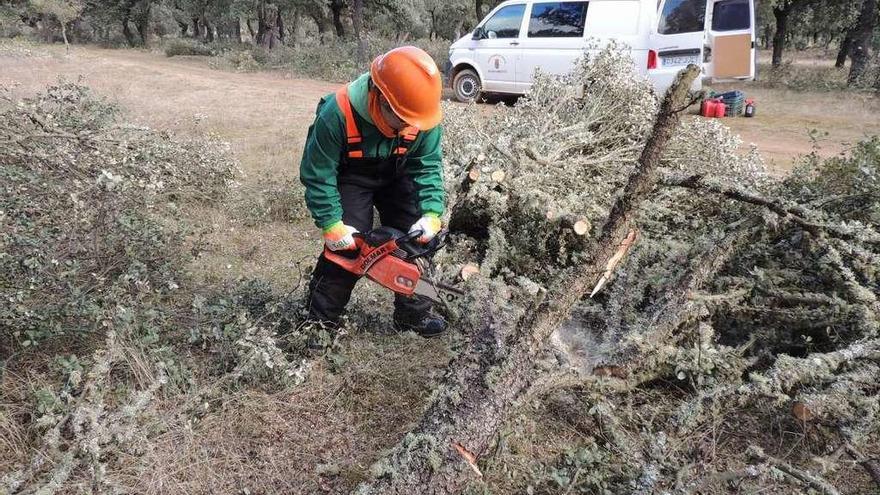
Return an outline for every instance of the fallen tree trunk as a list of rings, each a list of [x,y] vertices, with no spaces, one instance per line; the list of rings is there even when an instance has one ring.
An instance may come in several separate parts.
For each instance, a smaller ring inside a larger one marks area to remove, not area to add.
[[[663,100],[652,131],[641,154],[637,167],[613,205],[597,239],[584,250],[582,264],[561,274],[542,300],[537,301],[534,308],[516,322],[505,321],[503,309],[491,301],[481,322],[473,329],[468,342],[453,362],[419,423],[372,469],[376,479],[358,486],[356,494],[456,494],[480,471],[476,466],[480,456],[487,452],[498,429],[538,377],[534,364],[536,357],[545,349],[549,336],[570,314],[572,306],[593,288],[611,258],[632,229],[632,221],[638,208],[656,185],[661,155],[679,121],[679,114],[688,100],[688,90],[700,70],[694,65],[681,72]]]

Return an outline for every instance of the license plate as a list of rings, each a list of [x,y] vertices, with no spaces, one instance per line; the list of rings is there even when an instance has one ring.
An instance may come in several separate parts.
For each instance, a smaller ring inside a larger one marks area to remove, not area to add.
[[[662,62],[664,66],[685,66],[691,64],[698,64],[698,55],[682,55],[680,56],[665,56],[661,57]]]

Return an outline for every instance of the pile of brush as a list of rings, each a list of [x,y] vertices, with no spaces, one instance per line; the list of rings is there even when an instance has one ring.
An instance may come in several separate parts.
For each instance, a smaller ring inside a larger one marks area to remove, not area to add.
[[[825,161],[810,156],[784,180],[769,177],[754,150],[743,154],[739,140],[717,123],[679,117],[696,97],[679,85],[660,104],[647,83],[631,77],[628,60],[611,48],[587,57],[565,78],[538,76],[531,94],[513,106],[482,117],[473,107],[447,107],[445,127],[451,244],[437,260],[439,275],[448,281],[463,280],[469,291],[454,310],[467,338],[421,423],[374,470],[378,480],[362,487],[363,493],[402,490],[428,480],[429,493],[453,493],[468,470],[478,473],[494,441],[493,434],[516,405],[537,394],[577,394],[576,413],[595,422],[588,441],[607,456],[607,476],[567,481],[582,494],[605,488],[613,492],[714,491],[731,482],[767,487],[781,483],[835,494],[834,483],[822,477],[878,473],[866,451],[876,448],[880,351],[878,338],[880,242],[880,141],[861,142],[849,155]],[[792,456],[771,438],[770,426],[755,427],[768,413],[786,422],[818,424],[816,449]],[[753,435],[734,444],[719,436],[696,442],[723,417],[732,432],[740,429]],[[862,465],[840,462],[841,454],[850,451]],[[644,403],[644,415],[632,410],[632,402]],[[718,449],[729,449],[729,457],[714,457]]]

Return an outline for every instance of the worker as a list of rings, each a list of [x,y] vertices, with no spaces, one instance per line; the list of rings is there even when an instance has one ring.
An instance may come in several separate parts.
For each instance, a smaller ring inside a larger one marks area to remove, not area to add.
[[[322,229],[325,247],[333,251],[356,250],[353,234],[371,230],[376,207],[381,224],[406,232],[421,231],[418,242],[427,243],[440,231],[445,199],[442,174],[441,129],[441,81],[438,67],[427,53],[413,46],[404,46],[390,51],[374,59],[368,72],[320,100],[314,121],[309,129],[300,166],[300,178],[305,187],[305,199],[316,225]],[[309,320],[335,329],[359,277],[329,261],[321,254],[310,280],[307,303]],[[413,331],[424,337],[436,336],[446,330],[446,322],[432,312],[430,301],[420,297],[395,294],[393,325],[398,331]]]

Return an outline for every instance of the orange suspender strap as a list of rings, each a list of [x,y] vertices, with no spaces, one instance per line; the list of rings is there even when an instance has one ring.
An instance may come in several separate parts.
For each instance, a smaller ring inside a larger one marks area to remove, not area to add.
[[[415,140],[417,136],[419,131],[414,127],[408,126],[403,129],[400,134],[406,142],[411,143]]]
[[[335,93],[336,102],[344,117],[346,129],[347,156],[350,158],[359,158],[363,157],[363,152],[359,146],[362,141],[362,138],[357,127],[355,119],[347,92],[347,85],[343,85]]]
[[[345,120],[346,130],[347,156],[350,158],[361,158],[364,156],[360,146],[362,138],[358,129],[347,91],[347,84],[337,90],[335,94],[336,101],[338,106],[342,112]],[[416,140],[419,130],[413,127],[406,127],[399,134],[402,139],[401,145],[394,150],[395,155],[405,155],[409,147]]]
[[[394,152],[397,155],[404,155],[408,150],[410,146],[416,139],[419,131],[416,128],[409,126],[400,131],[399,135],[402,139],[401,146],[397,147]]]

